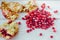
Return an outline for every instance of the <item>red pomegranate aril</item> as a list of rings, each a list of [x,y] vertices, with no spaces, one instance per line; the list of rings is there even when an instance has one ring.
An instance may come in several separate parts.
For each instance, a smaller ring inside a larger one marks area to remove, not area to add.
[[[50,12],[49,14],[46,14],[47,17],[51,16]]]
[[[29,14],[32,16],[34,16],[34,14]]]
[[[29,15],[26,15],[25,18],[28,19],[29,19]]]
[[[29,28],[31,28],[33,27],[29,24],[27,24],[28,29]]]
[[[55,20],[56,20],[56,18],[52,18]]]
[[[30,18],[30,20],[31,22],[33,18]]]
[[[27,33],[31,32],[32,30],[33,29],[29,29],[28,31],[27,29]]]
[[[43,23],[44,21],[45,20],[41,20],[39,21]]]
[[[56,29],[53,29],[53,32],[56,32]]]
[[[50,6],[46,6],[49,8],[50,10]]]
[[[40,27],[39,26],[35,26],[36,29]]]
[[[42,15],[42,18],[46,18],[46,15]]]
[[[52,29],[55,29],[55,27],[52,27]]]
[[[58,10],[55,10],[54,13],[58,13]]]
[[[52,34],[50,37],[51,38],[53,38]]]
[[[42,36],[42,33],[38,34],[41,36]]]
[[[44,2],[41,6],[41,7],[43,10],[46,6]]]
[[[26,24],[29,24],[29,21],[26,21]]]
[[[37,17],[36,17],[37,20],[41,19]]]
[[[21,23],[22,22],[18,22],[16,23],[20,25]]]
[[[48,20],[48,23],[51,23],[51,20]]]
[[[22,20],[26,20],[26,18],[22,18]]]
[[[31,33],[32,30],[33,29],[29,29]]]
[[[29,31],[31,30],[27,30],[27,33],[31,32]]]
[[[35,28],[32,28],[32,30],[35,30]]]

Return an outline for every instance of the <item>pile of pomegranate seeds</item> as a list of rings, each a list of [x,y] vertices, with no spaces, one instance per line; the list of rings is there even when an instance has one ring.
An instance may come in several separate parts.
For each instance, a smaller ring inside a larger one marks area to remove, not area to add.
[[[44,2],[41,6],[42,9],[45,9],[46,6]]]
[[[31,12],[28,12],[30,13],[23,18],[21,19],[26,20],[26,23],[28,28],[31,28],[38,29],[36,28],[41,29],[39,28],[43,29],[47,29],[55,24],[54,23],[55,18],[51,18],[51,16],[50,12],[49,12],[45,10],[40,10],[38,7],[37,9]]]
[[[26,16],[21,19],[26,20],[27,29],[28,28],[30,29],[26,31],[28,32],[26,33],[28,33],[36,29],[44,29],[45,30],[51,27],[52,27],[53,32],[56,32],[56,29],[53,27],[51,26],[54,26],[54,20],[56,20],[56,18],[52,17],[51,18],[51,13],[50,12],[45,10],[46,6],[45,4],[44,2],[41,6],[42,9],[37,8],[37,9],[32,11],[27,14],[29,15],[24,15]],[[42,33],[40,33],[39,36],[42,36]],[[51,38],[53,38],[52,34],[50,37]],[[50,6],[47,6],[49,8],[50,10]],[[54,12],[57,13],[57,11]]]

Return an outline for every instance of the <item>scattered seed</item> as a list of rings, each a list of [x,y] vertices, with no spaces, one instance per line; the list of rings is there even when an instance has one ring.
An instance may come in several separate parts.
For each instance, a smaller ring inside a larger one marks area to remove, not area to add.
[[[41,7],[43,10],[46,6],[44,2],[41,6]]]
[[[50,37],[51,38],[53,38],[52,34]]]
[[[26,18],[22,18],[22,20],[26,20]]]
[[[50,10],[50,6],[46,6],[49,8]]]
[[[20,22],[16,22],[20,25],[22,23]]]
[[[56,32],[56,29],[53,29],[53,32]]]
[[[27,29],[27,33],[31,32],[32,30],[33,29],[29,29],[28,31]]]
[[[55,27],[52,27],[52,29],[55,29]]]
[[[40,33],[40,36],[42,36],[42,33]]]
[[[58,13],[58,10],[55,10],[54,13]]]

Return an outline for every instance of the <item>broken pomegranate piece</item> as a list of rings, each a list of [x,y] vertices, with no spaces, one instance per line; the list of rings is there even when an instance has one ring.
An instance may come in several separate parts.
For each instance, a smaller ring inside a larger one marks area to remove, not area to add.
[[[8,39],[6,40],[13,38],[18,32],[18,28],[19,30],[18,25],[16,22],[11,22],[13,23],[5,23],[1,25],[0,26],[0,32],[3,38]]]

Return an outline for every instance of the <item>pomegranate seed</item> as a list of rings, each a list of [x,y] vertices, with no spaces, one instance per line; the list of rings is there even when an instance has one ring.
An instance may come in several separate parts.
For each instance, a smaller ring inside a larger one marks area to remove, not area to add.
[[[33,29],[29,29],[28,31],[27,29],[27,33],[31,32],[32,30]]]
[[[58,13],[58,10],[55,10],[54,13]]]
[[[42,36],[42,33],[40,33],[40,36]]]
[[[32,30],[33,29],[30,29],[30,33]]]
[[[46,6],[49,8],[50,10],[50,6]]]
[[[22,23],[20,22],[16,23],[20,25]]]
[[[41,7],[43,10],[46,6],[44,2],[41,6]]]
[[[51,38],[53,38],[52,34],[50,37]]]
[[[53,26],[52,28],[53,32],[56,32],[56,30]]]
[[[53,32],[56,32],[56,29],[53,29]]]
[[[33,27],[32,30],[35,30]]]
[[[53,26],[52,29],[55,29]]]
[[[28,33],[31,31],[27,30],[27,34]]]
[[[56,18],[52,18],[55,20],[56,20]]]
[[[26,18],[22,18],[22,20],[26,20]]]

